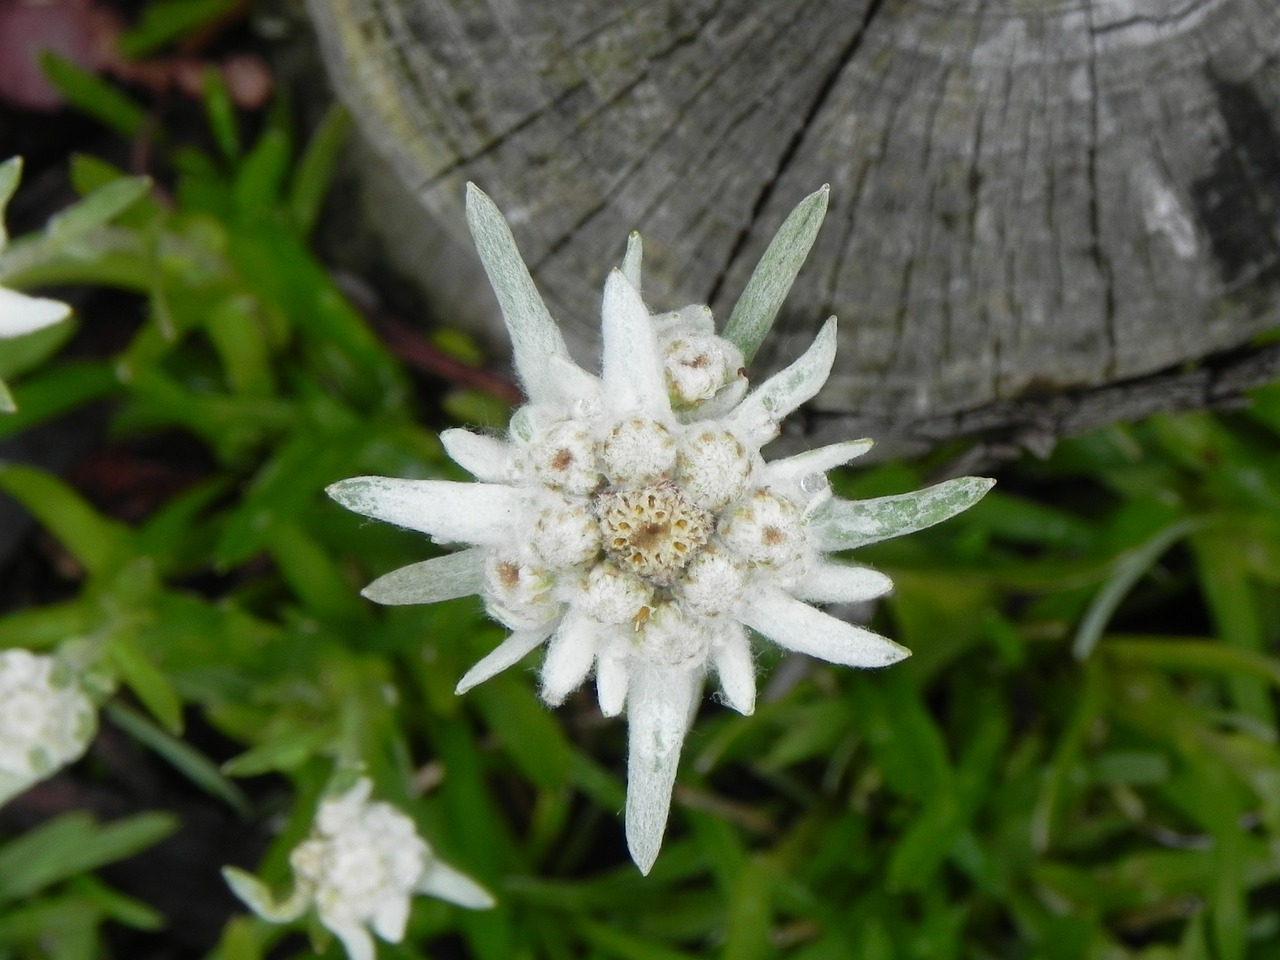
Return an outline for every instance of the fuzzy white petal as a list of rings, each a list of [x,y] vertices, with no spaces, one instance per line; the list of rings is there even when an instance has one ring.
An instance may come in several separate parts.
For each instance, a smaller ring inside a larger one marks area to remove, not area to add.
[[[578,408],[571,411],[576,415],[588,411],[602,402],[604,394],[603,382],[599,378],[580,367],[568,357],[551,356],[546,362],[548,369],[557,382],[560,389],[566,400],[575,401]]]
[[[480,593],[484,586],[484,550],[470,549],[406,566],[388,573],[369,584],[362,592],[363,596],[374,602],[386,605],[398,605],[432,603]]]
[[[297,887],[284,902],[277,902],[268,887],[256,877],[235,867],[223,867],[222,872],[224,879],[235,895],[257,915],[270,922],[277,923],[287,923],[298,919],[306,909],[309,901],[305,891]]]
[[[659,852],[666,825],[681,750],[701,681],[699,673],[693,670],[658,667],[637,662],[632,672],[628,703],[629,744],[626,807],[626,838],[632,857],[642,874],[648,874]]]
[[[824,473],[866,453],[875,443],[869,439],[859,439],[829,445],[765,464],[765,476],[767,485],[787,485],[799,482],[809,475]]]
[[[566,696],[582,684],[590,672],[594,661],[600,636],[607,628],[585,616],[571,612],[563,620],[548,646],[541,673],[541,696],[550,705],[559,705]]]
[[[730,707],[744,715],[751,715],[754,711],[756,695],[756,682],[755,667],[749,640],[744,629],[736,627],[727,632],[713,652],[714,661],[722,692]]]
[[[357,921],[349,920],[340,920],[330,917],[327,922],[322,912],[321,920],[342,943],[350,960],[376,960],[376,949],[372,938],[365,927]]]
[[[512,341],[514,365],[531,403],[554,403],[562,398],[560,387],[546,366],[546,358],[553,355],[568,356],[568,351],[562,335],[539,293],[519,252],[509,227],[493,201],[473,184],[468,183],[466,199],[466,216],[477,250],[495,293]]]
[[[616,716],[622,712],[625,704],[629,682],[629,672],[626,658],[603,654],[598,660],[596,677],[597,697],[602,714],[607,717]]]
[[[892,580],[884,574],[870,568],[829,563],[816,565],[791,592],[798,598],[812,602],[835,603],[855,603],[869,600],[888,594],[893,588]]]
[[[66,304],[52,299],[33,297],[0,286],[0,338],[14,338],[40,330],[66,319],[71,314],[71,308]]]
[[[849,549],[914,532],[944,521],[969,508],[984,496],[996,482],[992,479],[979,477],[959,477],[918,491],[868,500],[848,501],[833,498],[824,503],[806,521],[816,533],[823,550]]]
[[[506,539],[514,521],[518,518],[522,497],[516,488],[494,484],[404,479],[367,476],[344,480],[327,487],[328,494],[345,508],[369,517],[430,534],[439,542],[493,543]]]
[[[641,237],[638,232],[633,231],[629,236],[621,268],[623,275],[638,293],[642,291],[642,256],[643,250]]]
[[[786,416],[817,393],[829,375],[836,353],[836,318],[830,317],[810,348],[792,364],[769,379],[749,395],[726,419],[726,423],[753,445],[760,445],[776,436],[781,422]]]
[[[398,943],[403,939],[409,915],[410,901],[409,896],[390,896],[383,900],[372,917],[370,924],[375,933],[387,942]]]
[[[542,643],[552,634],[554,623],[535,629],[518,631],[512,634],[465,673],[456,686],[455,693],[461,695],[480,683],[487,680],[518,662],[526,655]]]
[[[859,667],[883,667],[899,661],[911,654],[906,648],[866,629],[847,623],[818,610],[775,588],[751,595],[744,609],[742,620],[779,646],[837,664]]]
[[[440,433],[440,440],[451,459],[481,481],[502,482],[509,478],[511,458],[511,447],[505,442],[460,428],[451,428]]]
[[[648,311],[636,290],[619,271],[615,269],[606,282],[602,312],[602,377],[608,393],[608,399],[618,410],[643,412],[655,417],[669,417],[670,406],[663,377],[655,333]]]
[[[437,859],[432,859],[417,887],[418,892],[429,894],[470,909],[487,909],[495,906],[495,900],[489,892],[464,874]]]

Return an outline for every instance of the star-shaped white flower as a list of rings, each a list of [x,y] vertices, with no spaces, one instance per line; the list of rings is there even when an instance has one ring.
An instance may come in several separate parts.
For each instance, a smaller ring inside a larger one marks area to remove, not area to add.
[[[475,593],[513,634],[461,678],[459,694],[508,667],[545,642],[541,696],[557,705],[593,672],[603,714],[628,713],[629,747],[626,830],[630,852],[642,872],[649,872],[662,842],[681,747],[708,671],[715,670],[726,702],[744,715],[753,712],[756,692],[750,630],[793,651],[852,667],[885,667],[910,653],[888,639],[824,613],[813,604],[870,600],[891,590],[891,580],[874,570],[832,561],[825,555],[936,523],[975,502],[992,482],[966,477],[913,495],[853,503],[834,498],[823,474],[870,449],[870,440],[849,441],[766,463],[759,449],[778,434],[782,418],[816,394],[830,372],[836,349],[836,318],[829,319],[810,348],[785,369],[748,393],[744,367],[758,348],[815,237],[827,203],[826,187],[803,200],[775,237],[721,335],[703,305],[651,316],[640,294],[641,240],[633,234],[623,264],[606,281],[602,313],[603,368],[599,378],[575,365],[521,258],[509,229],[492,201],[472,185],[467,196],[469,224],[512,337],[515,366],[530,401],[514,414],[506,441],[453,428],[441,436],[449,455],[478,479],[478,483],[360,477],[334,484],[329,495],[351,510],[470,548],[389,573],[366,588],[366,597],[387,604],[432,602]]]
[[[66,304],[55,300],[31,296],[0,286],[0,339],[10,339],[26,335],[56,324],[70,316],[71,308]],[[17,186],[21,172],[21,158],[14,157],[0,164],[0,218]],[[4,383],[0,379],[0,412],[11,412],[15,409],[12,398]],[[0,256],[7,246],[8,236],[0,219]]]
[[[320,922],[342,941],[350,960],[373,960],[376,952],[369,928],[385,941],[397,943],[403,940],[412,894],[427,893],[471,909],[485,909],[494,905],[493,897],[473,880],[439,860],[419,835],[411,819],[389,803],[368,801],[373,783],[363,777],[345,793],[321,802],[310,836],[289,854],[295,877],[295,888],[285,901],[277,901],[266,886],[254,876],[229,866],[222,871],[233,891],[253,911],[270,922],[293,922],[314,906]]]
[[[52,657],[20,649],[0,651],[0,805],[80,757],[97,731],[97,713],[94,705],[76,679],[71,668]]]

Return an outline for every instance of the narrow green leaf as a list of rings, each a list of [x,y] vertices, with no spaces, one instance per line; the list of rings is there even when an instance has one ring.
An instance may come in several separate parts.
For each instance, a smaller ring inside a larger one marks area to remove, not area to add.
[[[350,135],[353,126],[350,113],[340,105],[335,105],[328,110],[316,129],[297,163],[288,196],[287,204],[293,224],[300,235],[306,237],[313,231],[331,184],[334,170]]]
[[[49,243],[55,248],[69,244],[90,232],[105,225],[147,195],[151,188],[151,180],[147,177],[125,177],[108,182],[69,208],[61,212],[50,220],[46,233]]]
[[[544,789],[562,790],[569,781],[573,749],[559,725],[525,685],[500,675],[475,688],[468,696],[477,705],[484,716],[486,724],[501,742],[512,761],[531,782]]]
[[[169,44],[219,20],[237,7],[242,0],[156,0],[146,5],[136,26],[124,33],[118,40],[118,50],[128,59],[137,60],[154,54]]]
[[[130,551],[130,533],[128,528],[99,514],[71,487],[50,474],[35,468],[13,464],[0,464],[0,488],[16,499],[51,532],[91,575],[109,573]]]
[[[283,130],[271,128],[262,134],[242,162],[237,172],[234,185],[234,196],[238,212],[242,218],[260,217],[265,213],[276,209],[280,205],[283,186],[290,167],[292,151],[290,139]]]
[[[0,251],[2,253],[8,241],[8,236],[4,223],[4,216],[9,202],[16,191],[21,178],[23,161],[21,157],[16,156],[5,160],[0,166]]]
[[[722,956],[723,960],[761,960],[775,955],[770,939],[770,933],[773,926],[773,875],[761,860],[747,859],[738,873],[727,903],[727,938]]]
[[[107,650],[109,658],[124,683],[129,686],[156,719],[172,734],[181,734],[183,726],[181,702],[167,678],[152,663],[140,647],[131,637],[119,633],[112,637]]]
[[[815,240],[826,213],[829,196],[829,186],[825,185],[803,199],[788,216],[770,243],[738,300],[724,329],[723,336],[739,348],[748,363],[752,360],[768,333]]]
[[[1224,674],[1244,674],[1280,687],[1280,661],[1255,651],[1214,642],[1188,639],[1124,638],[1110,638],[1102,650],[1107,657],[1127,662],[1152,664],[1166,670],[1184,670],[1199,673]]]
[[[122,703],[116,702],[107,705],[103,710],[116,725],[161,757],[203,791],[221,800],[243,818],[249,815],[249,804],[239,787],[226,778],[214,763],[190,745],[157,726],[143,715]]]
[[[824,548],[834,550],[855,548],[921,530],[944,521],[967,509],[983,497],[994,486],[995,480],[978,477],[963,477],[944,482],[920,491],[868,500],[850,501],[834,498],[816,509],[806,521],[816,532]]]
[[[8,843],[0,851],[0,901],[9,901],[30,895],[54,883],[77,874],[133,855],[153,845],[174,831],[178,825],[177,819],[168,814],[144,813],[100,827],[88,813],[77,811],[60,816]]]
[[[123,136],[130,138],[137,136],[148,123],[147,111],[115,87],[92,72],[79,66],[72,61],[49,52],[40,54],[41,66],[50,82],[69,103]]]
[[[207,66],[201,76],[202,97],[207,119],[216,144],[225,159],[231,161],[240,156],[241,146],[235,105],[222,73],[216,66]]]
[[[79,362],[63,365],[29,377],[14,389],[21,408],[17,414],[0,418],[0,439],[20,433],[35,424],[44,422],[118,390],[120,385],[111,366],[105,362]]]
[[[336,740],[336,730],[332,725],[322,724],[298,729],[284,733],[274,733],[268,740],[253,747],[223,764],[222,770],[227,776],[250,777],[272,772],[289,772],[297,769],[313,757],[325,753]]]
[[[1084,660],[1091,654],[1119,605],[1132,588],[1173,544],[1201,526],[1204,522],[1195,520],[1180,520],[1162,529],[1144,543],[1120,555],[1115,561],[1110,578],[1097,593],[1079,624],[1072,645],[1072,654],[1078,660]]]
[[[546,361],[553,356],[569,357],[568,350],[561,333],[535,286],[506,221],[492,200],[473,184],[468,184],[466,204],[467,221],[479,255],[494,291],[511,338],[515,369],[532,402],[556,401],[561,394]]]

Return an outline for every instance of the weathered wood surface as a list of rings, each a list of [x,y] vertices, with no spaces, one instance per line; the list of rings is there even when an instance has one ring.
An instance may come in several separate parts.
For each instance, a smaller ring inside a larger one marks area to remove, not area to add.
[[[583,360],[593,352],[603,277],[634,227],[646,237],[646,297],[654,308],[708,301],[723,318],[773,231],[796,200],[824,181],[833,186],[828,221],[786,306],[765,364],[796,354],[831,312],[840,316],[842,345],[834,376],[816,406],[840,420],[837,433],[868,424],[880,433],[934,440],[973,426],[1055,432],[1126,414],[1124,397],[1138,390],[1137,411],[1214,399],[1163,370],[1241,345],[1276,323],[1280,270],[1280,4],[1269,0],[643,0],[629,3],[448,0],[308,0],[336,86],[424,212],[404,207],[381,225],[386,235],[428,237],[398,251],[440,289],[465,323],[497,316],[469,255],[462,215],[463,183],[475,179],[503,208],[553,312],[569,329]]]

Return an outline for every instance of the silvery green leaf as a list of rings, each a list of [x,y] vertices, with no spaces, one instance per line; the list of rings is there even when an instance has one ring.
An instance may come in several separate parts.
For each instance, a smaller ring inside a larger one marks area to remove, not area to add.
[[[786,416],[817,393],[829,376],[836,352],[836,318],[830,317],[809,349],[788,367],[771,377],[742,401],[726,418],[726,423],[753,444],[761,444],[776,436],[781,422]]]
[[[47,229],[47,236],[50,242],[56,245],[69,243],[88,232],[106,224],[146,195],[150,191],[151,181],[146,177],[124,177],[112,181],[95,190],[79,202],[51,219]]]
[[[16,411],[16,404],[10,391],[4,381],[0,379],[0,413],[11,413]]]
[[[386,605],[400,605],[433,603],[479,593],[484,587],[483,566],[484,551],[480,549],[469,549],[406,566],[386,574],[369,584],[362,592],[363,596],[374,602]]]
[[[519,252],[509,226],[492,200],[472,183],[467,186],[466,211],[468,224],[481,260],[495,293],[512,341],[514,367],[532,403],[556,402],[562,396],[556,382],[547,372],[546,359],[551,356],[569,356],[562,334],[539,294]]]
[[[788,216],[766,250],[732,311],[723,336],[738,347],[749,364],[769,331],[777,314],[814,242],[827,210],[830,186],[825,185],[803,199]]]
[[[3,223],[3,217],[9,201],[15,192],[21,177],[22,165],[22,158],[15,156],[0,164],[0,253],[7,244],[8,236]]]
[[[849,549],[914,532],[935,525],[969,508],[984,496],[994,484],[995,480],[979,477],[963,477],[944,482],[920,491],[861,501],[848,501],[834,498],[815,510],[807,522],[816,531],[823,550]]]
[[[640,233],[633,231],[629,236],[621,268],[623,275],[638,293],[642,290],[641,281],[642,243]]]

